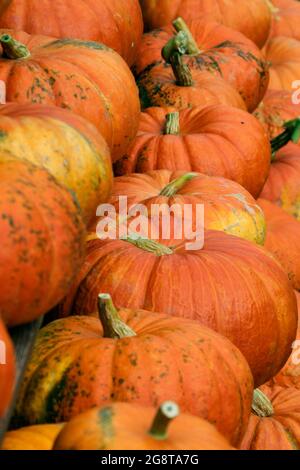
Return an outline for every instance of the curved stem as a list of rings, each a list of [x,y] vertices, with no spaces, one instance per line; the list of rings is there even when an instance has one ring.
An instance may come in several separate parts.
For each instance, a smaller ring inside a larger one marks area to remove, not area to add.
[[[14,39],[13,37],[8,34],[5,34],[0,37],[0,42],[3,49],[3,57],[13,60],[20,59],[24,59],[30,57],[30,53],[28,48],[23,44]]]
[[[162,50],[162,56],[166,62],[171,64],[174,75],[176,79],[176,84],[179,86],[192,86],[193,82],[191,72],[187,64],[183,64],[182,56],[187,52],[188,38],[185,32],[181,31],[175,37],[171,38]]]
[[[185,32],[187,36],[187,53],[191,55],[197,54],[201,53],[196,42],[189,28],[183,18],[179,17],[173,21],[173,25],[177,32]]]
[[[260,390],[256,389],[254,392],[252,407],[253,412],[258,416],[262,418],[271,416],[274,414],[274,410],[271,402],[267,396]]]
[[[179,190],[183,188],[186,183],[191,180],[197,176],[197,173],[187,173],[169,183],[161,192],[160,195],[163,196],[170,197],[176,194]]]
[[[150,430],[149,433],[152,437],[158,440],[163,440],[167,438],[167,434],[169,425],[172,420],[179,416],[180,411],[178,405],[171,401],[167,401],[162,404],[159,409],[155,417]]]
[[[166,121],[164,130],[164,134],[167,135],[178,135],[180,132],[180,116],[178,111],[174,112],[173,112],[166,115]]]
[[[160,256],[169,255],[173,254],[173,250],[170,248],[155,241],[136,236],[132,233],[129,237],[122,239],[141,249],[145,251],[147,251],[156,255],[156,256]]]
[[[110,295],[108,294],[99,294],[98,299],[98,308],[100,320],[102,324],[104,333],[102,337],[106,338],[119,339],[123,338],[136,336],[136,333],[120,319],[118,312],[114,305]]]
[[[276,152],[286,145],[291,141],[297,144],[300,139],[300,118],[296,118],[286,122],[284,125],[285,130],[279,135],[271,140],[271,145],[273,158],[274,160]]]

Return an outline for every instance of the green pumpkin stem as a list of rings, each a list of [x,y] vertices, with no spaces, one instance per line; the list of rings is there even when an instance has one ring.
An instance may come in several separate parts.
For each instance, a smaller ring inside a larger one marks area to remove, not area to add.
[[[270,10],[273,15],[275,15],[279,13],[280,11],[280,9],[274,5],[273,4],[271,0],[265,0],[266,3]],[[277,20],[278,20],[278,18],[274,18]]]
[[[179,86],[192,86],[193,82],[191,72],[189,66],[183,62],[182,55],[186,54],[188,45],[188,38],[186,32],[180,31],[175,37],[171,38],[162,50],[162,56],[167,63],[171,64],[174,75],[176,79],[176,84]]]
[[[192,55],[198,54],[201,52],[200,51],[196,42],[189,28],[183,18],[179,17],[178,18],[174,20],[172,24],[177,32],[185,32],[187,36],[187,43],[186,50],[187,54]]]
[[[275,160],[276,152],[289,143],[290,141],[296,143],[300,140],[300,117],[291,120],[286,122],[284,125],[285,130],[279,135],[271,140],[272,156],[272,160]]]
[[[103,337],[106,338],[119,339],[123,338],[136,336],[136,333],[120,319],[118,312],[113,303],[111,296],[108,294],[99,294],[98,299],[98,308],[100,320],[102,324],[103,328]]]
[[[168,428],[172,420],[179,416],[180,411],[178,405],[171,401],[167,401],[162,404],[159,409],[155,417],[150,430],[149,433],[152,437],[158,440],[163,440],[167,439],[168,435]]]
[[[180,116],[178,111],[174,112],[173,112],[166,115],[166,120],[165,124],[164,133],[166,135],[179,135],[180,131]]]
[[[132,234],[127,237],[122,239],[125,241],[143,250],[151,253],[154,254],[159,257],[161,256],[173,254],[173,250],[170,248],[155,241],[137,236],[134,234]]]
[[[261,391],[261,390],[258,389],[254,390],[254,391],[252,407],[253,412],[258,416],[262,418],[271,416],[274,414],[274,410],[271,402],[267,396]]]
[[[27,47],[13,38],[9,34],[5,34],[0,37],[0,41],[3,51],[3,57],[9,59],[13,60],[20,59],[24,59],[30,57],[30,53]]]
[[[175,195],[178,191],[184,187],[187,182],[191,180],[197,176],[197,173],[185,173],[185,174],[172,181],[161,191],[160,195],[163,196],[170,197]]]

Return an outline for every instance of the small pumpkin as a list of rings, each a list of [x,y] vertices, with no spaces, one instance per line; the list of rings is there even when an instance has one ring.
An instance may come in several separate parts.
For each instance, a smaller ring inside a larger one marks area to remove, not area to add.
[[[174,171],[193,171],[212,176],[218,176],[233,180],[241,185],[255,197],[260,194],[269,172],[271,157],[271,151],[269,141],[265,131],[260,123],[250,114],[232,107],[216,105],[202,109],[196,108],[183,110],[178,113],[162,108],[151,108],[141,115],[139,130],[135,140],[125,156],[115,163],[115,175],[121,175],[135,172],[142,173],[158,169],[166,169]]]
[[[107,201],[110,194],[112,183],[112,170],[109,150],[106,143],[100,133],[90,123],[79,116],[60,108],[41,105],[26,104],[22,105],[12,103],[0,107],[0,162],[16,158],[21,160],[25,159],[37,165],[45,168],[55,177],[58,182],[72,190],[76,196],[82,211],[85,221],[89,222],[96,213],[96,209],[99,204]]]
[[[68,109],[92,122],[101,132],[112,151],[112,157],[121,156],[135,135],[137,130],[140,108],[137,89],[134,79],[127,65],[117,53],[100,43],[75,39],[56,39],[45,36],[37,36],[11,30],[0,30],[0,41],[3,51],[0,61],[0,79],[6,84],[7,96],[7,101],[23,104],[30,103],[52,105]]]
[[[295,82],[299,81],[300,65],[300,41],[292,38],[284,37],[275,37],[270,39],[265,48],[266,60],[270,63],[270,67],[269,71],[270,75],[269,88],[273,90],[280,90],[295,91]]]
[[[25,0],[10,0],[9,4],[0,15],[0,27],[18,30],[23,30],[31,34],[45,35],[60,38],[72,38],[100,42],[116,50],[128,63],[132,65],[143,30],[142,16],[138,0],[100,0],[67,0],[60,2],[33,0],[28,6]]]
[[[272,387],[265,385],[259,389],[255,390],[252,408],[253,409],[248,426],[247,430],[240,446],[240,450],[300,450],[300,391],[293,388],[289,388],[285,389],[278,386]]]
[[[188,450],[234,450],[225,439],[209,422],[197,417],[181,413],[175,402],[166,401],[157,410],[128,403],[115,403],[88,411],[76,417],[67,424],[59,434],[54,444],[53,450]],[[193,432],[189,432],[192,428]]]
[[[12,398],[14,387],[16,371],[14,349],[11,339],[0,316],[0,398],[0,419],[4,416],[10,404]]]
[[[52,322],[40,331],[20,391],[16,408],[16,422],[23,420],[28,424],[67,421],[89,408],[103,405],[110,401],[120,401],[149,406],[157,406],[168,398],[176,401],[183,411],[196,415],[215,423],[218,430],[233,443],[239,442],[248,420],[252,394],[252,378],[248,364],[235,346],[220,335],[195,322],[140,310],[121,309],[118,313],[108,294],[100,294],[98,298],[100,320],[92,317],[72,317]]]
[[[83,260],[85,232],[79,209],[68,191],[57,184],[52,176],[45,170],[24,161],[17,160],[9,162],[2,162],[0,157],[0,238],[1,242],[0,259],[0,310],[5,322],[11,326],[29,322],[42,315],[55,306],[66,294]]]
[[[7,432],[4,437],[3,441],[1,445],[1,450],[10,451],[23,450],[30,451],[35,450],[44,451],[48,451],[52,450],[55,439],[64,426],[63,424],[45,424],[43,425],[30,426]]]
[[[272,8],[272,24],[270,36],[273,37],[277,36],[281,36],[290,37],[295,39],[300,40],[300,33],[299,29],[300,19],[300,6],[298,0],[270,0]]]

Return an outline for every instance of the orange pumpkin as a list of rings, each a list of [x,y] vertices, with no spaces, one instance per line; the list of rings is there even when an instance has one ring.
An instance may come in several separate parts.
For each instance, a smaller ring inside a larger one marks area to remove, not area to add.
[[[25,33],[7,30],[1,30],[0,35],[0,42],[3,52],[0,62],[0,80],[5,81],[7,92],[7,101],[23,104],[30,103],[53,105],[68,109],[92,122],[101,132],[111,149],[113,157],[122,155],[135,135],[137,130],[140,108],[137,90],[134,79],[127,65],[117,53],[97,42],[86,42],[75,39],[62,39],[56,40],[50,37],[42,36],[31,36]]]
[[[167,399],[175,400],[184,412],[194,414],[215,423],[218,430],[233,443],[238,442],[242,436],[249,417],[252,395],[252,377],[247,363],[236,347],[225,338],[197,323],[145,311],[124,309],[117,311],[109,295],[101,293],[98,297],[100,319],[91,317],[71,317],[53,322],[40,331],[21,388],[16,408],[16,421],[24,420],[28,424],[69,420],[81,412],[96,406],[101,406],[110,401],[120,401],[149,406],[157,406]]]
[[[266,59],[270,64],[270,74],[269,89],[294,91],[296,94],[296,88],[300,89],[298,84],[295,82],[299,82],[300,66],[300,41],[292,38],[282,37],[273,37],[267,44],[265,48]],[[298,97],[299,93],[297,93]]]
[[[59,2],[32,0],[28,6],[25,0],[10,0],[9,4],[0,17],[0,27],[26,31],[31,34],[39,34],[62,38],[72,38],[100,42],[114,49],[131,65],[134,59],[138,45],[142,35],[143,27],[142,16],[138,0],[85,0],[81,1],[75,0],[66,0]]]
[[[272,21],[271,33],[271,37],[280,36],[291,37],[295,39],[300,40],[300,32],[299,28],[300,20],[300,6],[297,0],[270,0],[272,8],[272,14],[273,18]]]
[[[268,67],[261,52],[254,43],[238,32],[217,23],[200,20],[191,21],[188,25],[180,17],[173,22],[174,30],[186,32],[189,38],[186,54],[183,58],[185,64],[189,66],[191,70],[207,71],[213,76],[222,77],[237,90],[245,102],[248,110],[253,111],[262,99],[268,86]],[[135,64],[136,73],[140,73],[148,67],[162,62],[161,51],[168,42],[170,47],[174,33],[171,26],[167,26],[159,30],[155,30],[144,35],[140,46]]]
[[[254,392],[253,410],[247,430],[240,447],[241,450],[300,450],[300,391],[292,388],[285,389],[277,386],[272,388],[266,385]]]
[[[44,425],[30,426],[12,431],[7,432],[4,437],[3,441],[1,445],[1,450],[11,451],[22,450],[30,451],[33,450],[43,450],[48,451],[52,450],[54,442],[57,436],[63,427],[63,424],[46,424]]]
[[[235,108],[216,105],[202,109],[196,108],[184,110],[179,113],[170,113],[168,109],[156,108],[149,109],[141,115],[139,131],[135,140],[126,155],[115,164],[115,174],[120,175],[135,172],[146,172],[157,169],[162,169],[199,172],[211,176],[220,176],[233,180],[241,185],[255,197],[261,192],[269,171],[271,156],[269,140],[263,128],[257,120],[251,115]]]
[[[27,163],[18,160],[2,163],[0,158],[0,238],[1,242],[0,261],[0,310],[5,322],[11,325],[15,325],[29,322],[50,310],[65,296],[83,260],[84,250],[85,231],[77,205],[68,191],[58,185],[50,174],[44,170]]]
[[[164,402],[157,411],[155,409],[127,403],[115,403],[88,411],[76,417],[67,424],[59,434],[54,444],[53,450],[188,450],[233,450],[224,437],[220,435],[210,423],[200,418],[185,414],[179,414],[179,407],[174,402]],[[113,429],[113,434],[109,431]],[[192,428],[193,432],[189,432]]]
[[[0,319],[0,398],[0,419],[4,416],[7,410],[12,398],[14,386],[16,372],[14,350],[12,342],[9,336],[1,318]]]

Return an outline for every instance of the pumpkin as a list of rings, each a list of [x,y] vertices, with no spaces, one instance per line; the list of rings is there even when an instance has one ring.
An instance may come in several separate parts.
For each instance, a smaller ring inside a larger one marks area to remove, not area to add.
[[[298,104],[293,103],[293,92],[282,90],[268,90],[263,100],[254,113],[255,117],[261,122],[267,131],[270,138],[276,137],[283,132],[285,123],[300,116],[300,100]]]
[[[8,104],[0,107],[0,161],[5,161],[14,158],[28,160],[37,165],[46,168],[56,179],[60,183],[72,190],[76,196],[82,211],[84,219],[88,222],[96,213],[96,209],[99,204],[107,201],[110,194],[112,183],[112,170],[109,150],[102,136],[90,123],[79,116],[60,108],[42,105],[22,104]]]
[[[299,82],[300,64],[300,41],[292,38],[282,37],[274,37],[268,42],[265,48],[266,59],[270,63],[270,67],[269,71],[270,75],[269,88],[271,89],[295,91],[295,87],[299,88],[296,82]]]
[[[85,232],[79,209],[69,192],[58,185],[50,174],[45,170],[19,160],[8,162],[1,162],[0,156],[0,238],[1,242],[0,261],[0,308],[4,321],[11,326],[29,322],[42,315],[55,306],[66,294],[83,260]]]
[[[257,46],[240,33],[217,23],[200,20],[194,20],[187,25],[182,18],[177,18],[173,23],[176,32],[185,31],[188,36],[187,54],[183,57],[184,63],[188,65],[191,70],[207,71],[214,75],[222,77],[237,90],[245,102],[248,110],[253,111],[262,99],[268,86],[268,66]],[[167,26],[159,30],[155,30],[144,35],[135,64],[136,73],[140,73],[145,69],[153,64],[161,63],[161,51],[169,41],[169,48],[172,43],[173,31],[171,26]]]
[[[234,182],[223,178],[211,177],[202,174],[182,172],[174,172],[167,170],[157,170],[144,174],[131,174],[115,178],[112,194],[109,203],[115,207],[118,214],[120,214],[120,202],[122,197],[127,197],[127,204],[128,210],[139,204],[147,208],[149,221],[151,225],[147,237],[159,226],[158,239],[162,236],[161,224],[163,215],[162,212],[157,220],[155,211],[157,206],[166,205],[171,208],[178,204],[182,210],[181,214],[170,213],[170,230],[175,229],[175,220],[180,216],[183,225],[186,217],[190,217],[192,222],[191,229],[196,232],[195,221],[198,207],[201,203],[204,207],[205,229],[221,230],[227,233],[244,238],[259,244],[264,244],[265,236],[265,222],[263,213],[253,197],[241,186]],[[185,209],[186,205],[192,205],[192,211],[190,216]],[[96,231],[98,224],[93,224],[89,230]],[[128,220],[129,227],[132,220]]]
[[[66,0],[59,2],[32,0],[28,6],[25,0],[11,0],[7,8],[2,13],[0,17],[0,27],[25,31],[31,34],[38,34],[62,38],[72,38],[100,42],[114,49],[131,65],[134,59],[138,45],[142,35],[143,27],[142,15],[138,0],[85,0],[81,1],[75,0]]]
[[[163,26],[169,23],[178,16],[183,16],[186,21],[203,16],[208,19],[225,25],[241,32],[247,37],[253,41],[260,47],[264,45],[268,37],[271,24],[271,11],[265,0],[251,0],[251,2],[244,0],[179,0],[170,2],[169,0],[140,0],[146,25],[151,29]]]
[[[52,450],[53,445],[56,438],[59,433],[64,425],[62,424],[46,424],[44,425],[30,426],[7,432],[4,437],[1,447],[1,450],[11,451],[22,450],[30,451],[33,450],[43,450],[48,451]]]
[[[16,372],[14,350],[12,342],[1,318],[0,319],[0,398],[1,396],[0,405],[0,419],[4,416],[7,410],[12,398],[14,386]]]
[[[266,385],[254,392],[253,410],[246,433],[242,441],[240,448],[242,450],[300,450],[300,391],[292,388],[285,389],[278,386],[272,388]]]
[[[59,434],[54,444],[53,450],[187,450],[233,450],[224,437],[220,435],[210,423],[197,417],[181,413],[175,402],[167,401],[162,404],[157,411],[153,408],[126,403],[114,403],[98,408],[90,410],[76,417],[67,424]],[[188,432],[193,429],[192,433]]]
[[[179,317],[190,318],[204,324],[230,339],[242,352],[250,365],[256,385],[264,383],[278,372],[289,357],[291,345],[295,338],[297,326],[297,309],[295,295],[288,279],[281,267],[266,250],[246,240],[217,231],[204,231],[204,248],[201,237],[196,237],[192,240],[163,240],[161,244],[155,241],[130,236],[125,240],[91,240],[88,244],[87,257],[80,273],[61,309],[61,316],[71,312],[76,315],[91,314],[96,311],[95,297],[99,291],[109,292],[113,297],[118,307],[141,308]]]
[[[299,29],[300,19],[300,6],[297,0],[272,0],[271,5],[273,6],[272,11],[273,15],[271,31],[271,37],[280,36],[291,37],[295,39],[300,40],[300,33]]]
[[[203,109],[195,108],[173,113],[168,109],[154,108],[148,110],[141,115],[139,130],[136,138],[128,152],[124,157],[115,163],[115,174],[119,175],[135,172],[146,172],[158,169],[162,169],[199,172],[211,176],[219,176],[233,180],[241,185],[255,197],[261,192],[269,171],[271,157],[269,141],[265,131],[258,121],[251,115],[241,110],[221,105],[215,105]]]
[[[72,317],[52,322],[40,331],[24,377],[17,403],[15,421],[24,420],[27,424],[67,421],[90,408],[103,405],[110,401],[120,401],[149,406],[157,406],[167,399],[175,400],[183,411],[196,415],[216,424],[217,429],[234,444],[242,437],[249,415],[252,396],[252,377],[247,362],[235,346],[217,333],[195,322],[140,310],[121,309],[118,313],[108,294],[101,294],[97,297],[100,319],[92,317]]]
[[[31,36],[25,33],[7,30],[1,30],[0,35],[0,41],[3,51],[0,61],[0,79],[6,84],[7,94],[7,101],[23,104],[30,103],[53,105],[68,109],[92,122],[101,132],[112,151],[112,156],[122,155],[135,135],[137,130],[140,108],[137,90],[134,79],[127,65],[118,54],[100,43],[73,39],[55,39],[44,36]]]
[[[259,198],[258,203],[263,210],[265,215],[267,228],[266,237],[265,248],[272,253],[281,264],[291,281],[295,289],[300,290],[300,222],[294,219],[291,215],[286,213],[283,209],[268,201]]]

